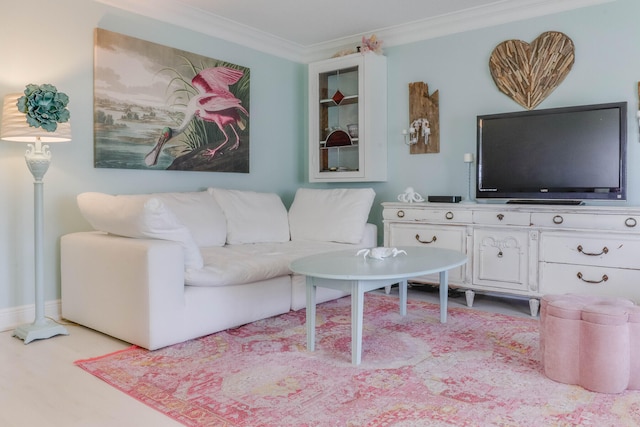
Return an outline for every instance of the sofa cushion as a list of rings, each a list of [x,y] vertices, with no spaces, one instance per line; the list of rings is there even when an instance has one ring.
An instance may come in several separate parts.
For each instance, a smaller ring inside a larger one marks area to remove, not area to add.
[[[279,196],[274,193],[263,193],[259,192],[210,188],[209,190],[223,210],[227,223],[227,235],[226,240],[228,244],[262,243],[269,242],[284,242],[290,240],[287,211]]]
[[[279,243],[265,243],[230,245],[223,247],[210,247],[201,249],[204,260],[204,268],[197,270],[190,270],[185,273],[185,281],[187,285],[204,287],[219,286],[229,286],[250,283],[290,274],[289,264],[294,260],[304,256],[336,250],[351,250],[355,257],[360,246],[354,245],[348,245],[332,242],[296,241],[288,241]]]
[[[186,268],[199,269],[203,267],[203,261],[201,253],[189,231],[160,199],[146,195],[121,195],[115,196],[102,193],[88,192],[77,196],[78,205],[82,214],[92,227],[98,230],[126,237],[139,238],[152,238],[179,242],[184,248]]]
[[[297,190],[294,200],[289,210],[289,220],[291,240],[330,241],[355,244],[360,241],[376,194],[371,188],[359,189],[310,189],[302,188]]]
[[[226,241],[227,229],[225,216],[221,208],[212,195],[207,191],[201,191],[197,192],[179,192],[157,193],[151,195],[160,199],[190,231],[193,238],[199,247],[218,246],[223,246]]]

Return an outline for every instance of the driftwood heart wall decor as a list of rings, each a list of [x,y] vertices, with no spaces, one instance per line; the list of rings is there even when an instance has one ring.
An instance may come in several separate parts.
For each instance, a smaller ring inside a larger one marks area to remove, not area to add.
[[[541,34],[531,44],[518,40],[507,40],[496,46],[491,55],[489,65],[492,77],[499,90],[527,109],[532,110],[544,100],[565,78],[569,73],[575,61],[574,45],[571,39],[561,32],[550,31]]]

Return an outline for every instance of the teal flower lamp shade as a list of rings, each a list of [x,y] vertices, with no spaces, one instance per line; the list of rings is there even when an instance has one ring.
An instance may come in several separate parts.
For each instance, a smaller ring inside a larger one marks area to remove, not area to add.
[[[69,121],[58,123],[55,131],[51,132],[41,127],[34,127],[29,125],[27,121],[27,115],[19,111],[17,106],[18,100],[24,95],[21,93],[13,93],[5,96],[2,114],[2,121],[0,129],[0,139],[8,141],[32,143],[39,139],[42,143],[47,143],[66,142],[71,140],[71,127]]]

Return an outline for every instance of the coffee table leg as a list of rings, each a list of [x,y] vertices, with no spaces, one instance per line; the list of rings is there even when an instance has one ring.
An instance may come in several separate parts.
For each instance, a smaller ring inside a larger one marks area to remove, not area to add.
[[[316,310],[316,287],[313,282],[313,278],[307,275],[306,282],[306,321],[307,343],[307,348],[310,352],[315,350],[315,332]]]
[[[405,316],[407,312],[407,280],[404,280],[399,283],[399,289],[400,315]]]
[[[361,363],[362,345],[363,315],[364,293],[358,281],[354,281],[351,288],[352,304],[351,316],[352,324],[351,326],[352,330],[352,365],[358,365]]]
[[[448,270],[444,270],[439,273],[440,282],[439,287],[440,309],[440,323],[446,323],[447,319],[447,314],[448,292]]]

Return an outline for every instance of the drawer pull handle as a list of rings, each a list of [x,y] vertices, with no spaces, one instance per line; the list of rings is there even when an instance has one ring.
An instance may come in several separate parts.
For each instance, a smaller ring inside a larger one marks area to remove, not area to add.
[[[498,214],[497,217],[498,220],[501,221],[504,219],[504,215],[502,214]]]
[[[581,280],[586,283],[597,284],[604,282],[608,281],[608,277],[605,273],[602,277],[601,280],[597,281],[584,279],[583,276],[581,272],[577,272],[577,277]]]
[[[450,211],[449,211],[445,214],[445,218],[449,220],[453,219],[454,218],[454,214]]]
[[[557,215],[553,217],[553,223],[558,225],[563,223],[564,220],[562,216],[558,215]]]
[[[420,235],[418,234],[417,233],[415,237],[418,242],[425,244],[429,244],[433,243],[437,241],[437,237],[434,235],[431,239],[430,241],[422,240],[420,239]]]
[[[625,220],[625,224],[626,226],[631,228],[636,226],[637,224],[637,220],[634,218],[630,217]]]
[[[592,256],[598,256],[609,253],[608,252],[608,248],[605,246],[600,253],[593,253],[585,252],[583,249],[582,245],[578,245],[577,248],[578,252],[585,254],[583,255]]]
[[[503,257],[503,253],[502,250],[500,250],[497,255],[498,258],[502,258]]]
[[[398,210],[397,213],[397,217],[402,218],[405,216],[405,212],[402,210]]]

